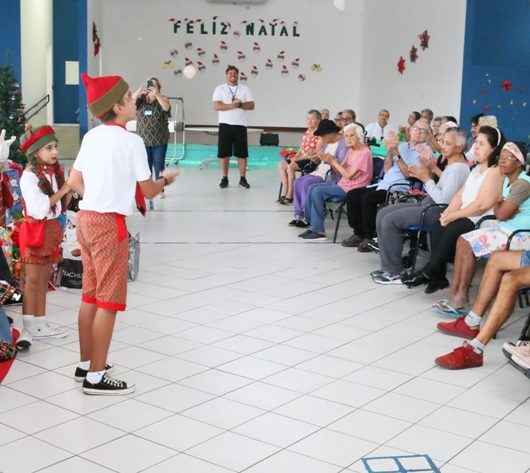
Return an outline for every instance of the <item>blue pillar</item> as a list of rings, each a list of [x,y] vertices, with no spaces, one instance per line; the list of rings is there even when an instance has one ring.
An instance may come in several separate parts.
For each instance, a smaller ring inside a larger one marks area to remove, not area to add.
[[[20,0],[2,0],[0,3],[0,18],[2,18],[2,25],[0,28],[0,65],[8,65],[12,66],[17,79],[20,83],[21,77],[21,29],[20,6]]]

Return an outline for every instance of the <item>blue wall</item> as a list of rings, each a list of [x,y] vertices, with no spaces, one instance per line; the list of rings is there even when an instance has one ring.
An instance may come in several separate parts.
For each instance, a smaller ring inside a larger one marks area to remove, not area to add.
[[[19,82],[21,79],[21,32],[20,9],[20,0],[0,0],[0,17],[1,21],[0,34],[0,65],[11,65]]]
[[[498,0],[468,0],[467,8],[461,114],[461,122],[467,125],[472,115],[479,113],[492,114],[497,116],[500,127],[508,139],[520,141],[530,142],[530,2],[526,0],[511,0],[507,2],[498,2]],[[511,90],[504,90],[503,81],[511,82]]]

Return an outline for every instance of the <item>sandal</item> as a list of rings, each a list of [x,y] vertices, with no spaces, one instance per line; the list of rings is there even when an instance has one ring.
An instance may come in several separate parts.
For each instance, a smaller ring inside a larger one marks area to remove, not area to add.
[[[468,311],[462,307],[458,308],[452,306],[450,301],[446,299],[442,299],[432,305],[435,310],[443,315],[448,315],[455,318],[458,318],[466,315]]]

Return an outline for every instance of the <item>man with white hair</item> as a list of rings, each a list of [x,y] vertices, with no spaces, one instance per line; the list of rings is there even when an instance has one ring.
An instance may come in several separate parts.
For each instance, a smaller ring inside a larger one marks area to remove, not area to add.
[[[437,183],[434,182],[429,164],[432,160],[431,151],[425,144],[420,158],[422,165],[408,167],[410,176],[421,180],[428,195],[420,204],[406,203],[384,207],[377,213],[376,226],[381,262],[381,270],[370,273],[374,281],[379,284],[401,284],[401,274],[403,270],[402,255],[404,231],[412,225],[419,225],[422,213],[426,211],[424,227],[428,228],[439,217],[440,209],[425,210],[433,204],[448,204],[452,198],[464,184],[469,174],[469,166],[463,154],[466,143],[466,132],[451,127],[444,134],[442,145],[442,152],[447,164]]]

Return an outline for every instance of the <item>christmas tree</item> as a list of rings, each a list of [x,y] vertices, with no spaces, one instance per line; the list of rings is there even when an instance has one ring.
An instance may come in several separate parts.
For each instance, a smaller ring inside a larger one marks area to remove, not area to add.
[[[25,119],[23,112],[24,107],[22,101],[20,85],[16,80],[11,66],[0,66],[0,129],[6,129],[6,137],[15,136],[18,138],[11,147],[10,159],[21,164],[25,162],[25,158],[19,149],[19,138],[24,133]]]

